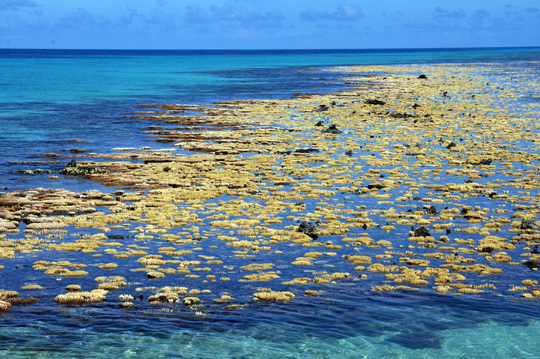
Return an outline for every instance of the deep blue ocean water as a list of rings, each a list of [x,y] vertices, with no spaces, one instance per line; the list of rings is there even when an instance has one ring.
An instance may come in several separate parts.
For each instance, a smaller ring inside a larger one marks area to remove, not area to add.
[[[477,298],[404,293],[378,295],[359,291],[356,287],[338,286],[333,293],[330,287],[325,296],[308,300],[300,298],[285,304],[255,304],[237,312],[225,312],[210,307],[201,317],[183,308],[121,310],[115,302],[74,308],[54,305],[22,306],[0,314],[0,357],[5,358],[76,358],[80,357],[195,358],[492,358],[537,358],[540,333],[540,313],[538,305],[494,297]],[[514,71],[529,62],[540,60],[540,48],[521,49],[384,50],[240,51],[102,51],[70,50],[0,50],[0,190],[7,191],[39,187],[62,187],[73,190],[111,190],[89,181],[71,178],[48,182],[47,176],[30,176],[19,173],[25,169],[61,169],[69,159],[60,159],[52,163],[40,155],[46,153],[68,154],[72,147],[105,154],[115,147],[169,148],[167,144],[155,143],[143,129],[157,123],[122,117],[139,110],[136,105],[172,103],[195,104],[238,99],[291,97],[295,93],[330,92],[340,88],[339,73],[320,71],[333,65],[495,62]],[[533,94],[523,94],[523,100],[539,102]],[[0,289],[11,280],[1,276]],[[73,139],[85,139],[85,143],[74,143]],[[60,254],[51,253],[51,260]]]

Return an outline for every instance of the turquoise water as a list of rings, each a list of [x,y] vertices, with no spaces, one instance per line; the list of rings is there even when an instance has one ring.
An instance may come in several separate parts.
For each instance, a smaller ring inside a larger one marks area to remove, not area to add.
[[[124,358],[399,358],[536,358],[540,333],[539,300],[520,300],[518,295],[447,296],[421,293],[375,293],[362,291],[351,282],[325,287],[326,293],[314,298],[297,297],[290,303],[254,303],[250,297],[258,285],[245,284],[247,296],[238,301],[251,303],[242,310],[224,311],[223,306],[210,304],[195,311],[178,304],[154,308],[147,305],[147,298],[136,299],[133,309],[121,308],[117,299],[122,290],[116,291],[102,304],[72,307],[53,304],[50,298],[69,282],[51,277],[37,298],[47,299],[35,305],[14,307],[0,314],[0,357],[5,358]],[[91,152],[109,152],[116,147],[136,147],[167,148],[166,144],[155,143],[143,130],[156,122],[122,118],[140,109],[135,106],[142,103],[207,103],[233,99],[290,97],[293,93],[327,92],[339,89],[338,74],[321,70],[334,65],[470,62],[498,62],[509,74],[540,59],[540,49],[485,49],[481,50],[337,51],[202,52],[76,51],[0,50],[0,187],[7,187],[6,191],[46,186],[55,186],[84,191],[94,188],[110,192],[96,183],[74,178],[43,182],[46,177],[22,175],[20,171],[27,168],[61,169],[70,157],[52,162],[38,155],[51,152],[69,155],[69,149],[75,147]],[[21,277],[31,282],[36,275],[31,265],[37,258],[29,257],[19,262],[21,267],[0,270],[0,289],[21,281]],[[525,94],[515,101],[539,102],[538,93]],[[529,268],[520,265],[515,274],[526,279],[531,276]],[[225,291],[232,282],[216,284],[215,292]],[[95,277],[93,272],[86,278],[78,278],[74,283],[83,284]],[[62,260],[62,253],[51,252],[49,260]],[[83,143],[65,142],[78,138],[88,141]],[[539,70],[529,72],[540,76]]]
[[[301,298],[289,304],[257,304],[234,313],[206,307],[204,316],[197,315],[182,306],[169,306],[165,309],[122,309],[116,304],[79,307],[30,307],[8,311],[0,317],[0,324],[2,328],[0,354],[4,358],[77,358],[81,357],[112,358],[116,357],[227,358],[464,358],[492,358],[497,357],[536,358],[538,338],[540,331],[540,318],[533,308],[499,300],[467,299],[398,294],[379,296],[346,291],[342,290],[330,293],[326,297],[304,302]]]

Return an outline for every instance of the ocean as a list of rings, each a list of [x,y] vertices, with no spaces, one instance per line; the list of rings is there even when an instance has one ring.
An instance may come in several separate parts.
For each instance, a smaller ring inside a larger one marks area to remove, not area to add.
[[[540,302],[496,295],[474,296],[449,296],[424,293],[401,293],[374,292],[350,283],[325,287],[325,294],[314,299],[298,297],[287,303],[256,303],[238,311],[224,311],[212,307],[203,313],[194,313],[181,307],[120,309],[115,302],[97,305],[63,306],[52,303],[17,307],[0,313],[0,357],[5,358],[111,358],[118,357],[141,358],[459,358],[534,358],[537,354],[536,344],[540,333]],[[494,75],[494,81],[526,67],[536,83],[540,78],[540,48],[499,48],[493,49],[462,49],[223,51],[31,50],[0,49],[0,192],[21,191],[34,188],[61,188],[81,192],[93,189],[109,193],[116,189],[83,178],[66,176],[56,180],[49,179],[50,174],[26,175],[25,170],[59,171],[75,156],[83,159],[90,153],[112,153],[115,148],[169,149],[171,144],[156,142],[145,130],[157,122],[129,117],[144,104],[209,104],[219,101],[258,99],[286,99],[298,94],[329,93],[346,89],[342,80],[348,73],[325,71],[335,66],[356,65],[451,64],[496,64],[502,71]],[[0,290],[20,281],[15,270],[0,272]],[[540,103],[539,93],[523,93],[514,104]],[[21,266],[31,267],[36,257],[18,258]],[[62,253],[50,252],[47,260],[64,260]],[[0,264],[8,267],[10,259],[0,259]]]

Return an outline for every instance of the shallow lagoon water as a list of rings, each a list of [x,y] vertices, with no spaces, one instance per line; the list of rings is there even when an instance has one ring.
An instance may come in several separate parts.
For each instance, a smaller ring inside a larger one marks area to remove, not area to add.
[[[209,305],[199,312],[179,305],[152,308],[136,298],[134,307],[127,309],[121,308],[115,299],[121,290],[108,297],[106,303],[73,307],[52,304],[50,298],[70,282],[82,284],[90,282],[101,269],[90,266],[88,278],[65,279],[49,278],[45,289],[36,296],[45,300],[36,305],[15,307],[0,315],[0,326],[2,330],[1,357],[87,357],[89,352],[96,357],[252,358],[288,357],[327,358],[369,358],[373,357],[404,358],[459,357],[490,358],[494,356],[524,358],[535,356],[535,344],[540,333],[540,317],[537,313],[538,299],[521,301],[518,297],[493,295],[471,296],[445,296],[413,292],[380,294],[369,291],[360,291],[354,284],[337,282],[334,286],[325,287],[325,293],[309,300],[299,296],[289,303],[250,303],[246,308],[236,311],[223,311],[222,307]],[[68,118],[73,110],[88,121],[96,123],[96,128],[83,126],[59,137],[38,150],[61,148],[61,141],[80,134],[85,139],[94,136],[94,141],[87,145],[89,150],[105,150],[119,146],[118,139],[130,146],[156,145],[140,130],[149,124],[132,121],[138,126],[126,126],[120,116],[133,110],[135,101],[146,102],[153,97],[136,97],[132,100],[106,108],[108,114],[104,116],[94,102],[65,107]],[[1,272],[1,287],[8,288],[25,278],[30,282],[39,275],[30,267],[36,259],[29,256],[20,268],[7,267]],[[100,120],[116,119],[118,128],[133,132],[134,138],[128,134],[103,137]],[[245,283],[246,301],[261,283]],[[98,185],[76,178],[78,189],[87,190]],[[236,70],[220,72],[225,78],[243,77]],[[216,293],[238,283],[232,281],[216,285]],[[40,180],[32,178],[11,188],[35,185]],[[48,260],[63,260],[62,252],[49,252]],[[519,276],[531,278],[531,270],[519,266]],[[31,144],[43,140],[37,131],[27,139]],[[25,149],[24,155],[37,160],[39,153]],[[488,198],[479,197],[477,205],[490,207]],[[85,257],[84,263],[98,264],[107,260],[99,257],[92,263]],[[33,110],[40,113],[51,107],[38,105]],[[301,89],[307,92],[320,78]],[[384,239],[384,234],[372,235],[375,240]],[[21,175],[11,171],[15,183]],[[25,132],[15,129],[12,134],[20,136]],[[297,91],[293,81],[286,86]],[[58,182],[59,187],[70,183],[63,180]],[[119,268],[129,281],[129,273]],[[521,65],[507,64],[513,70]],[[290,258],[282,258],[283,262],[290,264]],[[157,95],[152,101],[165,100]],[[266,88],[259,96],[268,96]],[[500,283],[511,283],[510,277]],[[261,72],[251,71],[253,77]],[[107,234],[126,234],[120,231]],[[150,280],[143,285],[153,285]],[[164,243],[152,244],[158,247]]]

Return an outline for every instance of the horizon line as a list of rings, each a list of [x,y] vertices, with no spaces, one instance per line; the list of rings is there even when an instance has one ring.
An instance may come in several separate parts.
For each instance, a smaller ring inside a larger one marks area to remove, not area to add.
[[[396,50],[457,50],[496,49],[529,49],[540,48],[540,44],[533,46],[499,46],[459,47],[411,47],[377,48],[265,48],[251,49],[247,48],[225,49],[213,48],[200,49],[194,48],[184,49],[160,48],[156,49],[132,48],[41,48],[19,47],[12,47],[0,48],[0,50],[41,50],[64,51],[373,51]]]

